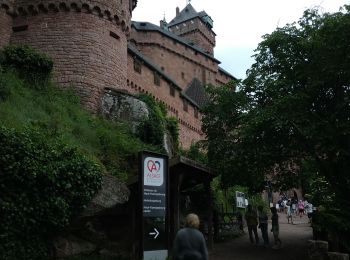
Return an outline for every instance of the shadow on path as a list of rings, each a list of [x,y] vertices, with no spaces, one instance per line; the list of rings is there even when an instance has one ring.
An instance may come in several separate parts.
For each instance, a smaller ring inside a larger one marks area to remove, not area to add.
[[[288,224],[285,213],[279,213],[280,231],[280,238],[282,241],[282,248],[279,249],[265,248],[261,246],[257,246],[250,244],[248,233],[246,230],[244,235],[238,238],[220,243],[216,243],[213,249],[210,253],[210,260],[278,260],[304,260],[308,259],[307,252],[307,240],[312,239],[312,229],[308,223],[308,219],[305,215],[301,218],[292,216],[294,224]],[[270,244],[273,245],[273,236],[271,232],[269,232],[269,236]],[[260,230],[258,230],[259,234],[259,239],[262,240]],[[269,231],[271,228],[271,222],[269,222]]]

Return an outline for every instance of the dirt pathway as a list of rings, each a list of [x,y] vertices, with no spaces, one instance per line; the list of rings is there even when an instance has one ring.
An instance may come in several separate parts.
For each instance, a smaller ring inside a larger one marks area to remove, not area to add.
[[[210,260],[285,260],[304,260],[308,259],[307,254],[307,240],[312,239],[312,229],[308,223],[308,219],[305,215],[301,218],[293,216],[294,224],[287,224],[286,214],[280,214],[279,220],[280,224],[280,238],[282,241],[282,248],[277,250],[270,248],[265,248],[262,246],[256,246],[250,244],[248,232],[245,229],[245,234],[239,238],[221,243],[216,243],[213,250],[210,253]],[[270,244],[273,244],[273,236],[271,232],[269,232],[269,236]],[[258,230],[260,240],[262,240],[260,230]],[[271,221],[269,224],[269,231],[271,227]]]

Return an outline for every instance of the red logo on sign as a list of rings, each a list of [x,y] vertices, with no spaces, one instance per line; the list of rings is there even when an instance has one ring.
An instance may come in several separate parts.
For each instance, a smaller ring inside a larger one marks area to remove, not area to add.
[[[149,160],[147,163],[147,167],[148,169],[151,173],[156,172],[158,172],[160,169],[160,162],[158,161]]]

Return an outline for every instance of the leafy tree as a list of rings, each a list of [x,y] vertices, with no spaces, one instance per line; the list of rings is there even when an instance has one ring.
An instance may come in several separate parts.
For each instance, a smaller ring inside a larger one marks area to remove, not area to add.
[[[102,168],[97,162],[81,153],[76,149],[67,146],[59,140],[47,140],[42,133],[28,129],[20,132],[0,126],[0,213],[1,217],[0,236],[0,259],[48,259],[48,253],[51,241],[58,232],[68,225],[70,221],[80,213],[100,188],[102,176]]]
[[[339,225],[340,222],[348,223],[350,208],[348,197],[350,180],[349,170],[350,166],[350,49],[349,41],[350,29],[350,6],[345,6],[340,12],[320,14],[317,10],[307,10],[298,23],[289,24],[265,36],[256,51],[255,62],[248,72],[246,80],[240,83],[240,91],[234,92],[225,86],[218,89],[209,89],[211,104],[205,109],[204,130],[208,137],[209,158],[212,166],[217,166],[223,174],[223,180],[227,185],[240,184],[249,186],[254,191],[262,188],[266,174],[278,177],[279,183],[288,183],[293,186],[303,168],[303,163],[307,162],[313,165],[313,174],[310,178],[316,176],[320,182],[328,186],[322,190],[329,193],[326,198],[334,198],[326,210],[329,217],[327,227],[329,232],[341,231],[341,235],[350,234],[350,225]]]
[[[44,88],[47,84],[50,78],[51,72],[53,68],[53,62],[51,58],[46,55],[42,53],[37,51],[31,47],[26,45],[21,46],[9,45],[0,51],[0,68],[3,68],[5,70],[12,70],[16,71],[21,78],[27,81],[37,88]]]

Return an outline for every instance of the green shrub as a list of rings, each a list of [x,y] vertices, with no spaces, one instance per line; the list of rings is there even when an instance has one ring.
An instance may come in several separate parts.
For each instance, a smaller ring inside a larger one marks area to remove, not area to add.
[[[6,47],[1,51],[0,56],[0,65],[5,71],[12,70],[16,71],[21,78],[29,82],[34,84],[33,86],[43,88],[48,81],[50,77],[51,72],[53,68],[53,61],[47,55],[43,54],[28,46],[17,46],[11,45]]]
[[[11,90],[8,84],[7,85],[4,79],[3,74],[0,67],[0,102],[6,100],[10,94]]]
[[[149,109],[149,117],[146,119],[139,125],[137,130],[138,136],[141,140],[147,143],[159,146],[163,146],[163,140],[165,129],[165,118],[164,111],[151,96],[142,94],[137,97],[141,100],[146,103]]]
[[[68,224],[72,218],[78,215],[89,202],[101,186],[101,167],[95,162],[79,153],[76,149],[70,148],[58,141],[49,141],[40,133],[29,129],[19,132],[1,126],[0,131],[0,213],[1,217],[0,234],[0,259],[47,259],[47,243],[57,232]]]
[[[159,152],[160,148],[142,142],[132,134],[130,129],[126,125],[119,122],[113,122],[98,116],[93,116],[82,108],[78,97],[73,90],[59,88],[52,84],[48,84],[45,89],[39,90],[18,79],[13,73],[4,73],[3,76],[6,87],[11,90],[10,94],[2,103],[0,100],[0,120],[3,125],[9,128],[14,128],[21,131],[27,127],[33,128],[45,133],[47,139],[58,138],[62,142],[70,146],[76,147],[82,152],[98,159],[103,165],[107,172],[124,180],[137,171],[137,158],[130,158],[135,154],[142,150],[146,150]]]
[[[199,142],[192,143],[189,149],[185,150],[184,149],[180,150],[180,154],[190,159],[200,163],[204,165],[208,165],[208,158],[207,154],[205,150],[204,143],[203,141],[197,141]]]
[[[174,151],[176,153],[178,153],[179,143],[179,129],[178,120],[174,117],[167,117],[166,120],[166,128],[171,137],[172,141],[173,141]]]
[[[158,146],[159,147],[163,147],[163,140],[165,132],[169,133],[173,142],[173,147],[175,152],[177,152],[178,148],[179,131],[178,122],[175,117],[167,117],[167,110],[164,103],[158,102],[152,97],[145,94],[141,94],[137,96],[141,101],[145,102],[149,110],[149,117],[142,122],[138,127],[137,131],[137,135],[140,139],[146,143]]]

